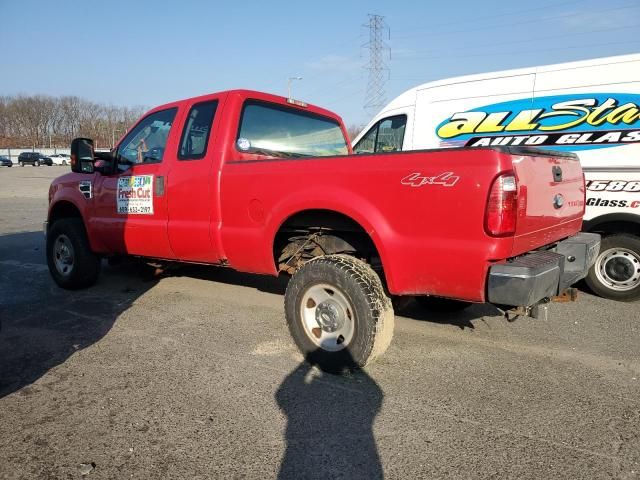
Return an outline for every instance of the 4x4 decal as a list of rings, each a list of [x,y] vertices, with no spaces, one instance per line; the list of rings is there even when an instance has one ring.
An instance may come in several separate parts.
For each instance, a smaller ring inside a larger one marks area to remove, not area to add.
[[[408,185],[412,187],[420,187],[424,185],[441,185],[447,187],[452,187],[457,183],[460,177],[454,175],[454,172],[445,172],[433,177],[429,177],[423,176],[420,172],[416,172],[404,177],[401,181],[401,185]]]

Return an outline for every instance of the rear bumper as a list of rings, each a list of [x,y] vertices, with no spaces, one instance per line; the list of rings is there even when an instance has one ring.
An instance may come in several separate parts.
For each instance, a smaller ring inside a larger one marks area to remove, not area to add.
[[[558,295],[573,284],[587,275],[589,269],[594,263],[598,253],[600,244],[600,235],[591,233],[579,233],[560,242],[553,248],[549,250],[531,252],[516,258],[494,265],[490,268],[488,282],[487,300],[491,303],[508,306],[531,306],[546,298]]]

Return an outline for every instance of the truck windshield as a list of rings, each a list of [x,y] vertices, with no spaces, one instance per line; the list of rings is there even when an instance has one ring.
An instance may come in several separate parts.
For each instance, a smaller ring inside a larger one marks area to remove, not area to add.
[[[343,155],[348,153],[346,142],[339,123],[328,118],[295,109],[272,104],[257,102],[248,102],[244,105],[237,142],[238,149],[247,152],[289,157],[294,156],[320,156]]]

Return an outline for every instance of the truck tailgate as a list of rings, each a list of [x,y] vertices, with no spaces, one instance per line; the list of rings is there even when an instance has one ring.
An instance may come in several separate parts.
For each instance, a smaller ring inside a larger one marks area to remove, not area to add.
[[[583,174],[577,155],[558,152],[537,150],[514,156],[512,162],[518,185],[518,215],[513,247],[514,256],[557,241],[574,234],[580,229],[585,206],[585,191]]]

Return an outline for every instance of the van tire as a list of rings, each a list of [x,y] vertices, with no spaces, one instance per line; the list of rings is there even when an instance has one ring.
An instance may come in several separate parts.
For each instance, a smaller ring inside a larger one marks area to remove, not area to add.
[[[19,164],[20,167],[24,167],[24,162],[22,161],[20,161]]]
[[[48,231],[46,243],[47,262],[50,273],[57,285],[65,289],[73,290],[91,287],[97,280],[100,272],[101,258],[91,251],[84,225],[80,218],[64,218],[54,222]]]
[[[385,352],[392,339],[394,326],[394,314],[391,301],[386,294],[380,278],[367,263],[347,255],[339,254],[317,257],[307,262],[293,274],[285,292],[285,314],[290,333],[298,348],[310,363],[332,373],[340,373],[363,367]],[[319,317],[336,320],[334,332],[320,328]],[[330,339],[342,331],[348,338],[344,346],[338,341]],[[322,306],[331,313],[328,317],[317,310]],[[319,345],[326,342],[327,348]],[[318,290],[320,295],[314,297]]]
[[[40,162],[36,160],[35,162],[34,160],[33,166],[38,167],[40,166]]]
[[[640,299],[640,237],[628,234],[613,234],[602,238],[599,253],[594,264],[590,269],[585,281],[588,286],[595,294],[608,299],[628,302]]]

